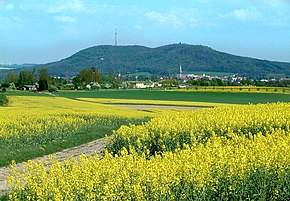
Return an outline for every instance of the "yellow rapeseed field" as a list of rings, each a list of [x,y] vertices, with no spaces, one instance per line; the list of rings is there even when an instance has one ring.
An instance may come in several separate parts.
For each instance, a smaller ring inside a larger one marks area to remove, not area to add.
[[[63,135],[66,133],[74,131],[81,128],[87,124],[92,124],[103,123],[110,124],[119,117],[130,118],[137,118],[146,116],[147,114],[143,112],[122,108],[113,107],[99,104],[85,103],[78,101],[64,98],[42,97],[10,97],[10,101],[12,102],[9,107],[0,107],[0,138],[6,140],[23,137],[29,139],[33,136],[38,135],[46,135],[59,133]]]
[[[290,103],[274,103],[272,104],[244,105],[225,106],[214,108],[208,108],[197,111],[182,112],[176,115],[167,115],[159,118],[155,118],[145,124],[137,126],[133,125],[129,126],[122,126],[115,134],[116,138],[111,147],[115,154],[124,146],[129,150],[129,146],[133,146],[139,154],[150,150],[150,154],[166,151],[174,151],[179,148],[183,148],[185,144],[190,145],[197,143],[204,143],[214,135],[230,138],[232,134],[239,135],[247,135],[249,138],[258,134],[266,135],[268,133],[281,129],[289,133],[290,125]]]
[[[89,140],[96,139],[98,134],[103,136],[106,134],[97,131],[107,129],[110,135],[112,129],[116,129],[121,125],[145,120],[156,113],[151,112],[138,111],[127,108],[120,108],[112,106],[95,103],[91,103],[64,98],[59,97],[17,96],[11,96],[9,99],[9,107],[0,107],[0,167],[9,164],[12,160],[21,161],[44,154],[51,153],[55,150],[61,150],[61,147],[66,148],[70,146],[78,145],[78,141],[85,142]],[[91,137],[85,137],[86,132],[90,132]],[[75,137],[76,133],[80,135]]]
[[[12,173],[7,179],[11,192],[8,199],[15,200],[290,200],[290,103],[274,103],[270,104],[235,106],[226,106],[195,111],[181,112],[154,118],[148,122],[138,126],[134,125],[123,126],[114,133],[115,137],[110,143],[108,149],[103,157],[94,156],[90,157],[82,156],[78,159],[71,159],[62,163],[52,158],[51,165],[47,167],[45,163],[29,161],[21,171],[14,167]]]

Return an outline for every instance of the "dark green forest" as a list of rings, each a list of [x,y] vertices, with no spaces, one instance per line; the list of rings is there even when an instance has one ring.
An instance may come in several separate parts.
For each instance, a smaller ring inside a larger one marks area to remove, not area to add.
[[[59,61],[37,66],[36,68],[44,67],[48,69],[50,74],[65,77],[77,75],[80,70],[85,68],[94,66],[102,73],[107,73],[112,70],[124,74],[140,72],[146,72],[157,75],[175,75],[179,73],[179,66],[182,65],[183,71],[190,72],[218,72],[238,74],[245,76],[254,78],[261,77],[267,78],[288,77],[290,76],[290,63],[269,61],[237,56],[217,51],[209,47],[199,45],[177,44],[173,44],[154,48],[150,48],[142,46],[116,46],[104,45],[91,47],[80,51],[73,55],[65,59]]]

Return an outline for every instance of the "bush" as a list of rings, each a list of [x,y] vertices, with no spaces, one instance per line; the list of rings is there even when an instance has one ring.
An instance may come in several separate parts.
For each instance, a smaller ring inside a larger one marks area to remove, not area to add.
[[[0,94],[0,106],[7,106],[9,101],[7,97],[8,96],[3,95],[5,94]]]

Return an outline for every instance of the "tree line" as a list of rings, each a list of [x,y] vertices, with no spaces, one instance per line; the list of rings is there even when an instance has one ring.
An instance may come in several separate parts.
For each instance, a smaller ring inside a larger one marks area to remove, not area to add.
[[[43,90],[48,90],[48,83],[50,79],[50,77],[47,69],[46,68],[42,68],[37,71],[34,68],[32,71],[24,70],[20,71],[18,75],[16,72],[9,72],[5,80],[1,85],[2,91],[11,86],[12,85],[14,86],[12,87],[18,88],[24,86],[33,85],[37,86],[37,89],[42,91]]]
[[[6,91],[9,87],[13,89],[20,89],[29,85],[35,87],[37,91],[42,91],[46,90],[50,91],[72,89],[70,90],[79,89],[97,89],[101,88],[106,89],[111,88],[115,89],[122,88],[132,88],[133,86],[132,81],[152,82],[153,81],[161,83],[163,87],[174,87],[181,83],[184,83],[183,80],[177,79],[173,77],[168,77],[162,80],[156,75],[139,75],[135,74],[121,75],[112,70],[107,74],[101,74],[99,70],[95,67],[88,67],[90,68],[81,69],[77,75],[70,79],[50,76],[47,68],[41,68],[37,71],[34,69],[31,71],[24,69],[17,74],[16,72],[9,72],[5,80],[0,87],[0,91]],[[197,80],[193,79],[188,80],[185,84],[193,86],[234,86],[245,85],[268,86],[289,87],[289,81],[287,80],[283,81],[279,80],[264,82],[258,80],[248,79],[244,79],[239,82],[229,81],[225,82],[220,79],[212,79],[205,78]]]
[[[91,67],[80,70],[78,74],[71,79],[67,79],[58,77],[53,77],[49,75],[47,68],[42,68],[37,71],[34,69],[31,71],[24,69],[17,74],[16,72],[9,72],[6,78],[2,83],[0,88],[3,92],[12,85],[14,89],[18,89],[24,86],[35,86],[38,91],[46,91],[44,90],[54,91],[58,89],[63,89],[66,85],[69,86],[69,89],[85,89],[86,87],[105,88],[120,88],[122,79],[112,70],[107,74],[101,74],[99,70],[95,67]]]

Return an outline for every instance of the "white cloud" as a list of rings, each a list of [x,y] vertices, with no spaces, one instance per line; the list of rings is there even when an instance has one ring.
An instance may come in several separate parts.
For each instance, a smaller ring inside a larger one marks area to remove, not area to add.
[[[173,14],[160,13],[153,11],[151,12],[146,12],[144,16],[150,20],[157,22],[161,24],[167,24],[171,25],[175,27],[182,27],[183,25],[183,24],[182,20],[177,17],[177,15]]]
[[[5,3],[4,0],[0,0],[0,6],[5,10],[11,10],[15,7],[14,6],[12,3]]]
[[[14,7],[12,3],[10,3],[5,6],[5,10],[12,10]]]
[[[12,18],[14,21],[19,23],[20,24],[25,22],[25,20],[24,19],[17,16],[13,16]]]
[[[65,11],[69,11],[78,12],[84,10],[84,5],[82,1],[80,0],[68,0],[64,1],[61,1],[63,2],[55,6],[51,7],[46,11],[49,13],[59,13]]]
[[[259,21],[263,19],[263,14],[262,12],[258,10],[253,8],[249,9],[246,9],[242,8],[240,9],[236,9],[231,12],[221,16],[223,18],[230,18],[234,17],[236,19],[240,21]]]
[[[285,6],[285,4],[289,4],[290,6],[290,0],[267,0],[267,2],[270,6],[275,7],[281,6]]]
[[[174,28],[181,28],[186,26],[191,27],[196,27],[202,25],[200,21],[194,16],[194,12],[192,10],[182,9],[183,10],[176,9],[178,10],[174,10],[167,13],[162,13],[154,11],[148,12],[144,14],[144,17],[154,22],[165,25],[170,26]]]
[[[76,21],[75,18],[74,18],[70,16],[55,16],[53,19],[60,22],[69,23],[74,23]]]
[[[244,9],[237,9],[233,11],[233,15],[238,19],[241,20],[245,20],[251,17],[249,16],[252,14],[248,13],[250,12]]]

